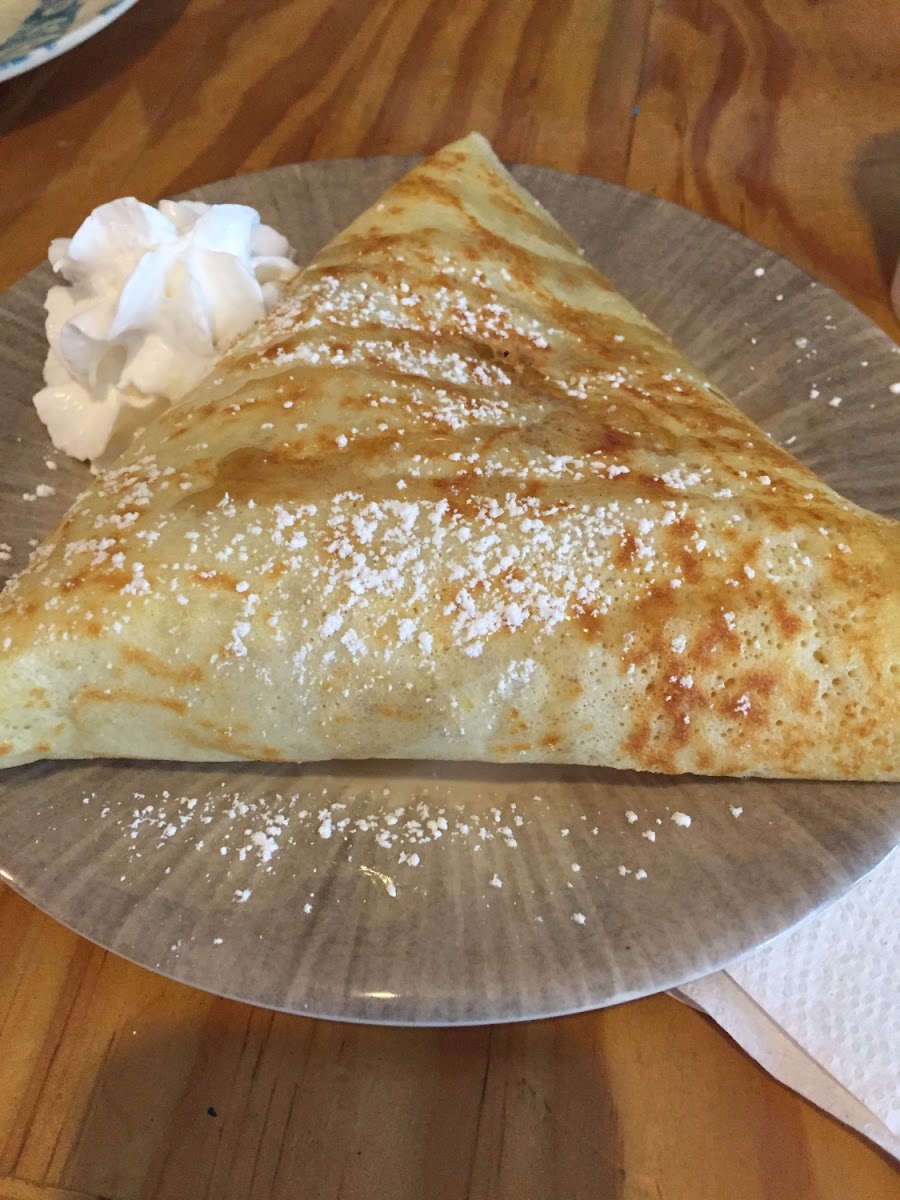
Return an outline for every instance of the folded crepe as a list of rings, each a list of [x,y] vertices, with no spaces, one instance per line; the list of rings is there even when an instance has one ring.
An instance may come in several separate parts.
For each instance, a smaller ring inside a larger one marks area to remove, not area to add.
[[[242,338],[201,388],[150,426],[131,451],[94,483],[3,596],[0,611],[0,762],[96,756],[192,760],[314,760],[367,757],[580,763],[675,773],[897,779],[900,723],[900,527],[843,499],[765,436],[587,263],[561,228],[504,170],[483,138],[475,135],[446,148],[409,173],[313,260],[280,310]]]

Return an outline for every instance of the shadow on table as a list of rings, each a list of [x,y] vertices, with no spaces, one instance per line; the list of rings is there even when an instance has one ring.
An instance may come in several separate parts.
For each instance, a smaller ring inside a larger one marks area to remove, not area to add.
[[[0,84],[0,134],[29,125],[73,104],[127,69],[148,52],[165,32],[179,19],[188,4],[188,0],[152,0],[148,3],[139,2],[101,31],[75,48],[31,70]]]
[[[66,1187],[115,1197],[260,1196],[289,1200],[301,1194],[348,1200],[410,1197],[451,1200],[500,1194],[543,1200],[564,1185],[566,1200],[619,1200],[626,1194],[623,1141],[605,1065],[604,1030],[623,1022],[590,1015],[510,1026],[449,1029],[393,1029],[315,1021],[254,1008],[163,984],[148,976],[135,979],[146,986],[145,1008],[120,1026],[95,1074],[81,1129],[62,1172]]]

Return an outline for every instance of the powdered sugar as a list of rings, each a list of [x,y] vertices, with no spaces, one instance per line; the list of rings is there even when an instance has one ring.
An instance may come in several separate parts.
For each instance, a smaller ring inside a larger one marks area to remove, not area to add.
[[[576,925],[589,924],[599,886],[619,877],[632,883],[650,878],[653,864],[666,864],[665,807],[628,810],[624,830],[607,806],[574,814],[574,825],[559,827],[553,840],[558,850],[547,857],[546,839],[555,801],[538,796],[493,801],[490,788],[466,800],[455,799],[457,788],[437,783],[408,786],[402,780],[386,785],[375,780],[359,788],[336,776],[316,775],[291,790],[235,790],[224,779],[204,792],[137,792],[128,800],[88,793],[83,796],[86,818],[103,826],[111,820],[121,832],[125,882],[131,865],[141,861],[140,876],[157,855],[162,873],[181,860],[236,905],[269,904],[288,887],[304,897],[297,910],[304,918],[319,915],[351,893],[360,877],[375,887],[364,894],[373,901],[407,903],[419,896],[421,887],[437,887],[449,852],[474,891],[473,903],[522,904],[521,863],[528,863],[541,846],[543,904],[550,913],[559,888],[569,894],[586,921],[572,918]],[[687,828],[692,818],[679,811],[670,814],[672,823]],[[713,800],[710,814],[726,807]]]

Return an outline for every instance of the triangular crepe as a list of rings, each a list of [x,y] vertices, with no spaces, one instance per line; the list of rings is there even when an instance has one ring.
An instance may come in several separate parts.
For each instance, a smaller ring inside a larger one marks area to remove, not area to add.
[[[204,760],[311,760],[371,757],[584,763],[667,772],[888,779],[898,777],[900,658],[899,526],[846,502],[769,440],[588,264],[558,225],[505,172],[482,137],[473,136],[446,148],[407,175],[305,268],[285,306],[240,341],[204,386],[148,428],[134,449],[89,490],[3,598],[0,667],[0,749],[8,766],[41,757],[117,756]]]

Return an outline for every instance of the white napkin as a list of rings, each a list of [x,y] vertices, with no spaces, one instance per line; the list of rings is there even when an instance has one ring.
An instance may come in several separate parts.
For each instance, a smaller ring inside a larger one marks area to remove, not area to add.
[[[844,897],[805,923],[726,969],[681,987],[674,993],[705,1011],[774,1076],[900,1159],[900,848]]]

